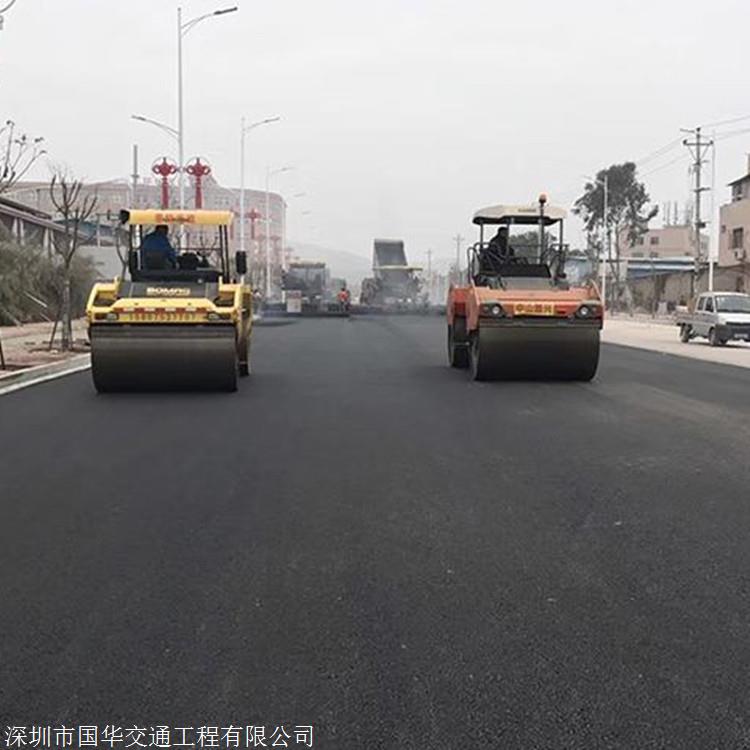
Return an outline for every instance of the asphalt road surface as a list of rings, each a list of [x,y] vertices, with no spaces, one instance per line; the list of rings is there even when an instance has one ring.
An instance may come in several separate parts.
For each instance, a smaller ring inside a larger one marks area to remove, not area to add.
[[[744,748],[750,741],[750,371],[612,346],[604,347],[599,377],[592,383],[469,383],[465,373],[445,367],[443,322],[435,317],[309,320],[255,331],[254,373],[237,394],[96,395],[86,373],[0,397],[0,724],[231,725],[313,725],[318,748]]]

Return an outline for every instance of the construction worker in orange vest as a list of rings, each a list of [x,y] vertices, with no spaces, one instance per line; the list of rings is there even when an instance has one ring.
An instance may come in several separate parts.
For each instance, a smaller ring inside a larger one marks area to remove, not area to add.
[[[338,298],[339,304],[341,308],[344,312],[348,311],[350,302],[350,294],[348,289],[343,285],[338,294]]]

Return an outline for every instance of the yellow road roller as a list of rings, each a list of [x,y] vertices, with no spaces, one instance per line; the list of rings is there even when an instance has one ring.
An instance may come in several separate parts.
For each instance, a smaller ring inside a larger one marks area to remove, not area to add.
[[[202,210],[139,210],[121,210],[120,221],[129,228],[127,267],[129,280],[119,278],[93,286],[87,304],[93,383],[98,392],[129,391],[209,390],[236,391],[238,376],[249,375],[252,316],[252,293],[245,281],[248,263],[244,253],[238,252],[230,259],[228,236],[233,216],[230,211]]]

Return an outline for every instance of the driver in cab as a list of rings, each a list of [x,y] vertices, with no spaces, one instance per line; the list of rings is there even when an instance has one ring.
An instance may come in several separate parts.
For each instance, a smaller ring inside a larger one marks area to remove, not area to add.
[[[488,247],[491,253],[503,261],[507,261],[515,257],[515,252],[509,243],[508,231],[507,227],[502,226],[498,228],[496,235],[490,241]]]
[[[177,255],[169,240],[168,231],[168,226],[164,225],[157,225],[152,232],[148,233],[143,239],[141,246],[142,266],[147,270],[160,270],[177,268]]]

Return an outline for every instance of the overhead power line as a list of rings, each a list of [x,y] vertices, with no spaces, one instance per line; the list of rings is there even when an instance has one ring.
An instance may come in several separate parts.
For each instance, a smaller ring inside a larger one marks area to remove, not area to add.
[[[680,145],[682,139],[679,137],[671,141],[644,157],[635,162],[639,167],[664,155]]]
[[[653,174],[669,167],[679,162],[683,162],[687,160],[688,156],[683,153],[679,156],[659,166],[655,167],[648,171],[639,175],[641,177],[645,177]]]
[[[725,133],[720,133],[715,136],[715,140],[722,140],[733,137],[743,134],[750,133],[750,128],[744,128],[738,130],[723,132]]]
[[[726,125],[732,124],[743,121],[750,120],[750,115],[747,115],[739,117],[705,124],[700,127],[707,128],[720,127]]]

